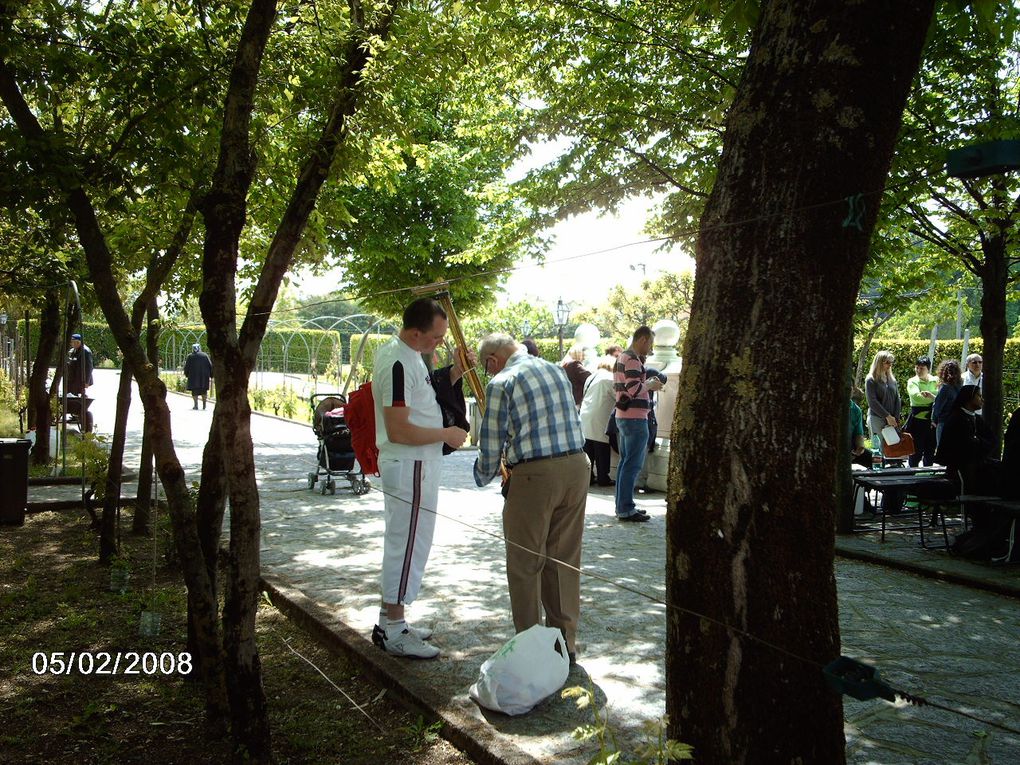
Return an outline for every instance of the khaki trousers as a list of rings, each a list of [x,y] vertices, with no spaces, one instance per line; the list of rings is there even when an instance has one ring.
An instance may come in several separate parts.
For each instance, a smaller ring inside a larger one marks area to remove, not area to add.
[[[585,508],[590,475],[590,462],[584,453],[523,463],[514,467],[503,512],[503,528],[507,543],[507,576],[515,631],[520,632],[540,622],[543,608],[546,626],[558,628],[563,632],[569,651],[574,652],[580,609],[580,574],[541,556],[559,559],[575,567],[580,567]]]

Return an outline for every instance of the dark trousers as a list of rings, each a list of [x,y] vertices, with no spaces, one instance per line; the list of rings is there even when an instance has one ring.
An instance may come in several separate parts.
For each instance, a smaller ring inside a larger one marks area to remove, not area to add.
[[[913,438],[915,446],[915,452],[908,457],[908,462],[911,467],[917,467],[922,461],[925,466],[933,465],[936,446],[935,431],[931,424],[930,420],[911,418],[906,429]]]
[[[592,468],[593,480],[596,480],[600,483],[607,483],[610,479],[609,471],[610,469],[610,457],[611,453],[609,444],[589,439],[586,439],[584,443],[584,451],[588,455]]]

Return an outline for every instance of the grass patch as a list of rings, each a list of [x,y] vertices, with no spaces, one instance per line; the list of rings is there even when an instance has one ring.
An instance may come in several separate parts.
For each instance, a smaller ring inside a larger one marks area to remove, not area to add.
[[[56,652],[146,652],[179,654],[186,649],[185,592],[179,573],[159,557],[153,589],[152,540],[124,535],[122,553],[132,571],[128,593],[110,592],[110,569],[97,564],[98,543],[86,517],[72,513],[47,513],[28,516],[24,527],[0,527],[0,758],[0,762],[127,763],[171,765],[230,761],[229,743],[214,737],[205,721],[201,688],[176,676],[150,675],[34,674],[33,655]],[[360,674],[358,667],[320,646],[266,602],[258,613],[258,640],[271,719],[275,755],[279,763],[470,765],[470,759],[436,736],[436,728],[401,707]],[[317,673],[288,648],[288,643],[310,660],[383,726],[380,731]],[[139,636],[140,612],[147,609],[161,613],[163,626],[158,637]]]

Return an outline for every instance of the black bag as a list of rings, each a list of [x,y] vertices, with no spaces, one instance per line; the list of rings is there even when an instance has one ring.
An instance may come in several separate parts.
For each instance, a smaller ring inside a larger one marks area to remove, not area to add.
[[[614,410],[609,419],[605,432],[608,437],[609,444],[613,451],[619,453],[618,438],[618,429]]]

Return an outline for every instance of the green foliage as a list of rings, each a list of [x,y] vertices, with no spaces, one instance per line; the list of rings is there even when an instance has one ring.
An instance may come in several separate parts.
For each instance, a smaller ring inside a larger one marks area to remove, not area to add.
[[[462,319],[462,329],[466,340],[473,348],[487,333],[502,332],[510,335],[519,341],[527,337],[547,337],[555,333],[555,318],[550,310],[542,305],[535,306],[524,300],[511,303],[504,306],[476,312]]]
[[[947,150],[982,141],[1017,137],[1018,99],[1020,95],[1020,68],[1018,24],[1020,10],[1014,2],[940,3],[920,70],[908,102],[888,184],[863,291],[886,297],[882,310],[901,308],[903,294],[917,294],[940,314],[954,310],[956,287],[970,287],[978,279],[992,278],[1002,267],[1011,286],[1020,278],[1020,254],[1016,227],[1020,176],[1014,173],[964,181],[947,176],[944,164]],[[999,247],[1004,247],[1004,265],[989,268],[985,265]]]
[[[689,745],[667,738],[666,733],[667,718],[647,721],[643,725],[646,741],[637,747],[633,757],[624,759],[626,755],[620,750],[615,732],[610,724],[608,711],[604,709],[600,712],[596,704],[594,690],[574,685],[561,691],[561,698],[574,698],[579,709],[592,709],[593,723],[580,726],[572,732],[572,736],[581,742],[595,739],[599,750],[588,760],[588,765],[663,765],[680,760],[693,760],[693,748]]]
[[[440,733],[443,724],[441,720],[430,723],[426,723],[423,717],[419,715],[414,723],[405,727],[405,731],[412,742],[412,748],[419,751],[425,749],[439,741],[440,737]]]
[[[109,464],[109,449],[107,445],[108,439],[104,436],[93,433],[84,433],[72,446],[72,452],[74,459],[68,461],[83,465],[86,480],[94,490],[96,500],[101,501],[105,498],[106,481]]]
[[[15,395],[14,386],[4,371],[0,369],[0,437],[16,437],[22,435],[18,416],[20,405]]]
[[[187,379],[181,373],[165,372],[161,372],[159,376],[162,381],[168,390],[180,393],[187,393]]]
[[[307,422],[312,418],[307,407],[292,387],[281,385],[271,389],[259,388],[249,389],[248,396],[250,406],[255,411],[270,413],[278,417]]]
[[[592,310],[579,312],[575,318],[596,325],[603,334],[611,338],[623,338],[616,341],[626,348],[635,329],[642,325],[650,326],[660,319],[669,319],[677,323],[681,331],[679,343],[682,344],[689,318],[694,288],[694,275],[689,272],[664,272],[652,280],[644,280],[637,291],[628,291],[619,286],[611,288],[605,302]]]
[[[370,380],[374,364],[374,359],[377,349],[390,340],[392,336],[388,335],[373,334],[368,336],[361,361],[355,373],[355,385]],[[364,335],[356,334],[351,336],[350,345],[350,356],[353,360]]]

